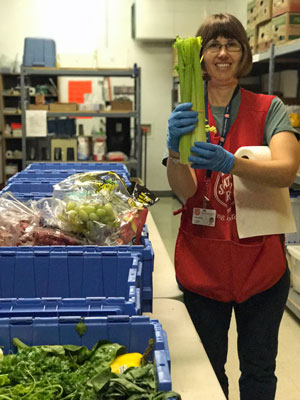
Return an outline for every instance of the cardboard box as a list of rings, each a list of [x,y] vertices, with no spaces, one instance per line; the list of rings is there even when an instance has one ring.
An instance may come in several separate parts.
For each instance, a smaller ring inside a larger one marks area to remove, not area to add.
[[[50,103],[49,106],[49,111],[56,112],[72,112],[77,111],[77,103]]]
[[[27,108],[29,110],[49,110],[49,108],[48,104],[29,104]]]
[[[272,18],[272,0],[256,0],[256,9],[257,11],[256,24],[260,24],[271,20]]]
[[[298,0],[273,0],[272,15],[274,17],[286,13],[299,13],[300,11],[300,1]]]
[[[273,42],[277,45],[285,43],[292,40],[300,38],[300,13],[286,13],[276,17],[272,19],[272,30]]]
[[[133,105],[132,101],[128,100],[114,100],[110,102],[111,108],[111,110],[116,111],[132,111],[133,107]]]
[[[271,21],[257,27],[259,28],[258,29],[258,33],[257,46],[257,51],[260,53],[268,50],[271,44],[272,38]]]
[[[257,50],[258,31],[256,27],[255,28],[251,30],[247,30],[247,35],[249,43],[252,53],[253,54],[254,54],[258,51]]]
[[[256,0],[253,0],[247,3],[247,30],[249,30],[249,31],[253,30],[256,24],[257,14]]]

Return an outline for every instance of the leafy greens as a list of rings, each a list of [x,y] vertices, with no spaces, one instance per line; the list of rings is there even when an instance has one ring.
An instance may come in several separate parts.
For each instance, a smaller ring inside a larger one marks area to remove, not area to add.
[[[139,367],[129,368],[122,374],[115,374],[111,372],[110,363],[118,356],[126,353],[126,347],[106,341],[100,341],[90,350],[84,346],[66,345],[58,345],[28,346],[16,338],[12,340],[19,351],[15,354],[5,355],[0,361],[0,399],[13,400],[50,400],[54,399],[79,400],[167,400],[170,396],[180,400],[180,395],[174,392],[162,392],[157,390],[156,381],[155,366],[150,363]]]

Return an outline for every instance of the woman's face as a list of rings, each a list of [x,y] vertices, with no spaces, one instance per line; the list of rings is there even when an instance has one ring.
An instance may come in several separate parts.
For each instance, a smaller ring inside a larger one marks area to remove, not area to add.
[[[238,69],[242,56],[242,48],[240,44],[237,40],[233,39],[228,39],[220,36],[216,39],[213,39],[208,42],[204,49],[203,54],[203,61],[204,61],[206,70],[212,81],[216,81],[222,83],[229,83],[237,80],[236,76]]]

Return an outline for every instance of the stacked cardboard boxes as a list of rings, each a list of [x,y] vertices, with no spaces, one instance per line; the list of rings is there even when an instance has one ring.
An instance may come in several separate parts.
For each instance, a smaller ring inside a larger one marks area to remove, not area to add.
[[[272,25],[271,21],[267,21],[269,22],[264,22],[263,24],[258,26],[257,51],[260,53],[268,50],[272,42]]]
[[[277,16],[272,19],[272,33],[273,43],[279,45],[290,41],[296,39],[300,38],[300,8],[299,13],[285,13],[281,15]],[[300,2],[298,6],[300,7]]]
[[[256,0],[256,8],[257,12],[256,23],[258,25],[263,24],[271,20],[272,16],[272,0]]]
[[[253,54],[267,51],[272,43],[276,45],[282,44],[292,40],[300,38],[300,0],[253,0],[247,3],[247,33],[250,46]]]
[[[247,8],[247,33],[250,46],[253,53],[261,52],[266,51],[270,47],[271,39],[271,23],[270,23],[272,16],[272,0],[253,0],[248,3]]]
[[[299,0],[273,0],[272,15],[274,17],[287,13],[296,13],[300,12],[300,4]]]

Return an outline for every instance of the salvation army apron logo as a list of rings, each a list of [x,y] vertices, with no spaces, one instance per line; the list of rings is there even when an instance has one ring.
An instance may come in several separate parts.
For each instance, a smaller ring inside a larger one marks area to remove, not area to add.
[[[227,208],[231,208],[234,204],[233,189],[233,179],[232,175],[228,174],[220,173],[217,175],[214,187],[214,196],[218,203]]]

